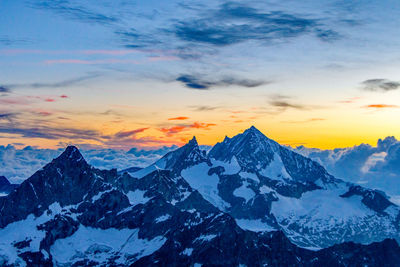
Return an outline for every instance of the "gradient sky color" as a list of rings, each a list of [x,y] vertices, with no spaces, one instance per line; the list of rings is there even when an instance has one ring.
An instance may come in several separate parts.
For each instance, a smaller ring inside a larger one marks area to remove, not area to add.
[[[174,144],[181,145],[195,135],[201,144],[211,145],[254,125],[268,136],[283,144],[325,148],[343,147],[363,143],[375,144],[377,139],[390,135],[400,138],[400,28],[400,4],[397,0],[377,1],[204,1],[76,1],[65,0],[45,1],[20,1],[2,0],[0,4],[0,145],[55,147],[71,144],[126,149],[133,147],[155,147]]]

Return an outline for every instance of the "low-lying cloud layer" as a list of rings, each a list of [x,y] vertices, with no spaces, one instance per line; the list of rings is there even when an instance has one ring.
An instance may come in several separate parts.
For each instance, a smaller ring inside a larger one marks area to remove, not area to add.
[[[351,182],[358,183],[367,187],[376,188],[382,190],[391,195],[400,197],[400,141],[393,137],[387,137],[384,139],[379,139],[376,146],[372,146],[367,144],[346,148],[339,148],[331,150],[323,150],[311,148],[307,148],[303,146],[297,147],[295,151],[313,159],[321,164],[332,174],[337,177]]]
[[[28,178],[35,172],[51,161],[55,157],[62,153],[63,149],[38,149],[31,147],[26,147],[23,149],[17,149],[11,145],[6,146],[0,146],[0,176],[2,175],[6,177],[11,181],[15,183],[19,183]],[[81,148],[81,152],[89,164],[101,169],[110,169],[114,168],[121,170],[133,167],[144,167],[154,162],[168,152],[176,148],[176,146],[166,147],[167,146],[154,150],[141,150],[134,148],[128,151],[112,149],[89,149]]]

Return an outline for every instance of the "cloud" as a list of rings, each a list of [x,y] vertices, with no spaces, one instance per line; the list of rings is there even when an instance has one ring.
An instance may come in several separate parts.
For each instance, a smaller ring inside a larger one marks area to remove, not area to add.
[[[364,106],[364,108],[373,108],[377,109],[390,108],[398,108],[400,107],[396,105],[382,104],[372,104]]]
[[[225,77],[217,79],[208,79],[208,80],[203,77],[199,77],[192,75],[181,75],[175,79],[184,84],[186,88],[201,90],[207,90],[213,87],[217,87],[236,86],[251,88],[252,87],[257,87],[271,82],[258,80],[243,79],[232,77]]]
[[[164,146],[158,149],[142,150],[135,148],[127,151],[116,149],[107,149],[90,145],[86,144],[77,144],[87,162],[97,168],[106,169],[116,168],[120,170],[126,169],[132,167],[145,167],[153,163],[168,152],[177,148],[176,146]],[[31,176],[35,172],[51,161],[54,158],[61,154],[64,148],[68,144],[59,144],[63,147],[59,149],[39,149],[32,147],[26,147],[22,149],[16,149],[13,145],[4,146],[0,146],[0,176],[4,175],[13,182],[19,183]]]
[[[202,105],[197,105],[193,106],[189,106],[189,108],[191,108],[195,111],[212,111],[220,108],[220,106],[216,106]]]
[[[5,120],[12,122],[11,121],[12,119],[16,117],[17,113],[0,113],[0,121]]]
[[[51,97],[43,96],[37,96],[23,95],[20,95],[11,97],[7,96],[2,98],[0,98],[0,104],[11,105],[26,105],[24,106],[30,105],[38,101],[49,102],[56,102],[56,99]]]
[[[55,64],[73,64],[84,65],[113,64],[140,64],[140,62],[136,60],[123,59],[119,59],[115,58],[116,59],[107,59],[91,60],[71,59],[67,59],[47,60],[43,61],[44,64],[52,65]]]
[[[241,3],[227,2],[219,6],[218,10],[209,10],[199,17],[188,21],[179,21],[171,31],[181,40],[196,43],[218,46],[224,46],[231,45],[251,40],[269,43],[275,40],[281,40],[295,37],[312,32],[318,38],[324,41],[330,41],[339,38],[339,34],[331,29],[326,29],[321,20],[308,18],[280,11],[273,11],[265,12]]]
[[[26,44],[32,42],[28,39],[20,38],[11,37],[6,35],[2,35],[4,36],[0,36],[0,45],[10,46],[17,45]]]
[[[0,133],[11,134],[26,138],[40,138],[53,140],[67,138],[67,139],[86,140],[99,140],[100,136],[98,132],[94,130],[70,128],[64,127],[51,127],[43,125],[39,125],[36,127],[26,127],[19,125],[10,124],[8,125],[0,125]]]
[[[159,129],[160,131],[164,133],[168,136],[172,136],[173,135],[189,129],[204,129],[208,130],[210,127],[215,126],[217,125],[213,123],[205,123],[195,122],[191,124],[183,124],[177,125],[170,127],[164,127]]]
[[[9,88],[61,88],[75,85],[87,80],[96,78],[100,76],[100,74],[98,73],[90,73],[90,74],[74,78],[68,79],[61,81],[57,82],[37,83],[16,84],[12,84],[6,86]]]
[[[270,106],[277,108],[280,112],[285,111],[285,110],[290,108],[294,109],[298,109],[302,110],[308,108],[304,105],[293,103],[289,100],[293,97],[277,94],[271,96],[269,101],[268,102]]]
[[[362,87],[363,90],[370,91],[378,91],[385,92],[399,89],[400,87],[400,82],[396,81],[392,81],[387,79],[368,79],[370,80],[366,80],[361,83]]]
[[[342,103],[347,104],[354,103],[362,98],[360,97],[350,97],[352,98],[348,98],[344,100],[338,101],[338,103]]]
[[[9,88],[5,86],[0,86],[0,93],[7,93],[11,92],[10,88]]]
[[[285,109],[289,108],[298,109],[305,109],[305,106],[297,104],[295,104],[285,101],[276,100],[272,100],[268,103],[272,106]]]
[[[189,119],[189,117],[182,116],[178,117],[168,118],[168,120],[185,120]]]
[[[115,137],[120,138],[124,138],[129,137],[133,135],[137,135],[135,134],[143,132],[146,130],[150,128],[148,127],[144,128],[141,128],[129,131],[122,131],[115,134]]]
[[[326,168],[334,176],[351,182],[363,184],[365,186],[382,190],[392,195],[400,196],[400,165],[400,142],[394,136],[390,136],[383,139],[379,139],[375,147],[367,144],[362,144],[357,146],[345,148],[338,148],[331,150],[324,150],[312,148],[307,148],[303,146],[297,147],[295,151],[318,162]]]
[[[49,10],[64,16],[68,18],[84,22],[101,24],[104,25],[108,25],[113,24],[119,21],[118,18],[113,16],[102,13],[93,9],[91,9],[87,6],[82,6],[74,4],[67,0],[46,0],[44,1],[40,1],[33,4],[32,3],[32,7],[40,9]]]

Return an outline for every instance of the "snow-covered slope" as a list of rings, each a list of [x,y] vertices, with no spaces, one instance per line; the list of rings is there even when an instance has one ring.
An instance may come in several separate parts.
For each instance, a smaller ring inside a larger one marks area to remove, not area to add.
[[[212,158],[201,151],[194,139],[185,146],[165,156],[151,172],[134,177],[125,172],[120,174],[115,170],[98,170],[89,165],[75,147],[68,147],[62,154],[26,180],[8,195],[0,198],[0,266],[26,266],[195,266],[200,265],[239,266],[320,266],[328,263],[334,266],[378,266],[383,263],[391,265],[400,262],[400,246],[392,239],[368,245],[344,243],[318,251],[307,250],[292,244],[285,234],[293,241],[304,246],[320,246],[358,238],[357,233],[365,237],[365,232],[359,230],[370,229],[370,239],[364,241],[369,243],[378,238],[397,237],[391,219],[398,215],[398,208],[390,203],[383,194],[341,182],[320,170],[309,170],[315,177],[306,179],[289,167],[284,169],[290,177],[280,176],[275,180],[261,174],[255,169],[242,169],[241,165],[245,160],[239,152],[227,158]],[[313,166],[307,159],[293,155],[286,156],[298,161],[297,166]],[[353,229],[352,233],[340,232],[343,236],[329,236],[333,231],[331,224],[338,228],[334,231]],[[326,240],[322,239],[321,227],[325,227]],[[260,164],[260,169],[265,170],[269,165]],[[285,155],[278,147],[278,156]],[[340,213],[339,208],[346,209],[347,213]],[[379,219],[365,220],[373,216]]]
[[[400,240],[399,208],[388,200],[382,192],[362,188],[335,178],[331,175],[319,164],[278,144],[264,135],[253,126],[243,133],[231,138],[226,137],[223,142],[216,144],[209,152],[206,158],[193,162],[187,159],[191,164],[181,165],[175,170],[173,165],[162,166],[173,171],[177,177],[181,176],[208,201],[220,210],[231,214],[243,229],[259,231],[283,230],[292,242],[303,247],[312,248],[321,248],[348,241],[368,243],[390,237]],[[171,161],[176,152],[181,160],[186,154],[176,151],[169,154],[156,163]],[[189,143],[180,151],[199,151],[195,144]]]

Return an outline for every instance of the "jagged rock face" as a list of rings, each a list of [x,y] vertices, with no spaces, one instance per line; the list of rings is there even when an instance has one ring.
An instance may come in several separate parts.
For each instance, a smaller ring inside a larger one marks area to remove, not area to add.
[[[343,197],[348,198],[356,195],[362,197],[362,203],[367,206],[371,209],[379,213],[384,213],[385,210],[390,206],[394,206],[394,204],[390,202],[384,193],[377,190],[372,190],[364,188],[360,187],[362,186],[351,185],[346,193],[340,196]]]
[[[268,138],[253,126],[243,133],[231,138],[226,137],[222,143],[218,143],[213,147],[209,153],[210,158],[225,162],[231,161],[234,156],[241,169],[248,172],[257,172],[270,178],[275,179],[280,179],[293,180],[301,182],[314,182],[320,179],[324,181],[334,178],[327,173],[325,169],[317,163],[280,145],[274,141]]]
[[[14,191],[9,194],[8,198],[13,199],[13,201],[7,201],[1,204],[2,215],[0,218],[0,228],[12,222],[24,219],[30,214],[41,215],[52,203],[57,202],[62,206],[72,205],[80,202],[85,195],[91,194],[102,187],[104,183],[97,178],[101,175],[103,179],[111,176],[116,175],[116,171],[101,171],[92,169],[86,162],[78,150],[74,147],[68,147],[64,153],[40,170],[36,172],[33,176],[26,180]]]
[[[2,193],[3,194],[5,195],[8,194],[15,189],[15,188],[19,186],[16,184],[11,184],[6,177],[2,176],[0,176],[0,197]]]
[[[198,264],[228,266],[264,266],[347,266],[371,263],[377,266],[385,262],[398,263],[399,247],[396,241],[388,240],[367,246],[348,243],[317,251],[310,251],[295,245],[285,236],[288,232],[274,212],[274,203],[281,201],[285,194],[290,195],[295,192],[295,196],[286,198],[299,201],[308,193],[323,191],[317,185],[306,182],[274,180],[257,174],[241,172],[232,173],[232,166],[226,163],[220,166],[197,151],[196,146],[192,144],[190,150],[186,148],[175,155],[197,155],[184,162],[188,163],[179,175],[176,170],[156,170],[139,177],[133,177],[127,173],[119,173],[115,170],[101,171],[89,166],[76,148],[70,147],[59,157],[29,178],[8,196],[0,198],[0,265],[73,266],[157,266],[161,265],[176,266],[188,266]],[[352,199],[353,195],[344,195],[341,200]],[[175,161],[171,166],[184,168]],[[249,189],[255,193],[249,199]],[[391,252],[382,258],[384,251]],[[394,207],[390,205],[383,212]],[[387,215],[382,212],[380,219]]]
[[[160,161],[165,161],[165,169],[170,170],[177,174],[182,170],[191,166],[196,165],[203,162],[208,162],[208,159],[206,155],[205,151],[200,150],[197,141],[194,136],[193,139],[188,142],[188,144],[174,151],[167,153]]]
[[[305,247],[314,247],[321,248],[348,241],[354,241],[364,243],[381,240],[385,238],[396,238],[400,241],[399,208],[391,203],[384,195],[377,192],[373,193],[360,187],[355,187],[331,176],[321,165],[290,150],[269,139],[253,127],[232,138],[227,138],[221,143],[216,144],[210,151],[208,155],[209,160],[204,159],[199,164],[192,164],[174,171],[177,177],[181,176],[208,201],[219,209],[232,215],[243,229],[258,231],[282,230],[295,244]]]

